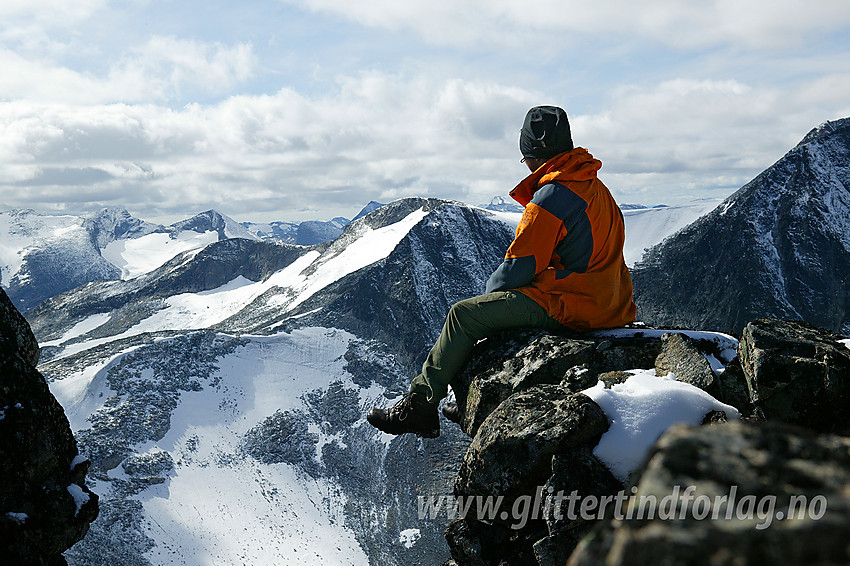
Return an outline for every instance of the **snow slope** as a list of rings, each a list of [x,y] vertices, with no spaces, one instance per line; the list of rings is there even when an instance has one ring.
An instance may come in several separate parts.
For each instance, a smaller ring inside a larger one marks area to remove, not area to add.
[[[201,233],[185,230],[174,235],[167,233],[154,233],[133,239],[123,239],[110,242],[101,252],[104,258],[121,270],[121,276],[123,280],[131,279],[154,270],[179,254],[188,251],[201,249],[219,240],[219,234],[214,231],[206,231]]]
[[[303,392],[327,387],[334,381],[353,388],[343,357],[353,336],[333,329],[307,328],[283,335],[246,337],[244,346],[218,360],[218,369],[209,383],[199,390],[183,392],[170,418],[170,430],[159,440],[135,446],[138,456],[165,457],[175,463],[164,483],[152,483],[134,497],[144,506],[143,532],[156,544],[144,555],[152,564],[216,565],[245,564],[367,565],[369,560],[351,532],[343,524],[344,495],[331,479],[306,477],[304,472],[287,463],[264,463],[247,456],[241,448],[242,438],[251,427],[280,410],[306,410]],[[80,427],[98,407],[91,401],[106,399],[115,393],[105,386],[106,374],[122,357],[118,356],[106,363],[51,382],[51,389],[65,409],[72,426]],[[122,464],[107,473],[110,479],[119,481],[130,479]],[[100,482],[101,494],[109,489],[109,482]]]
[[[624,250],[624,255],[627,265],[631,267],[640,260],[647,249],[659,243],[717,207],[723,199],[702,199],[685,204],[661,207],[624,209],[623,213],[626,229],[626,238]]]

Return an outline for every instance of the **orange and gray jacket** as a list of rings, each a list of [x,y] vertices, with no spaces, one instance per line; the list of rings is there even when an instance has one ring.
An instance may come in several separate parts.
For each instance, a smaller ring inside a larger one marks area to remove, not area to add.
[[[596,176],[602,162],[595,159],[582,147],[555,156],[521,182],[511,193],[512,197],[525,207],[515,238],[507,251],[504,261],[488,280],[487,292],[516,289],[538,302],[558,321],[575,330],[617,327],[634,321],[636,309],[632,299],[633,293],[632,281],[623,257],[625,230],[622,214],[608,189]]]

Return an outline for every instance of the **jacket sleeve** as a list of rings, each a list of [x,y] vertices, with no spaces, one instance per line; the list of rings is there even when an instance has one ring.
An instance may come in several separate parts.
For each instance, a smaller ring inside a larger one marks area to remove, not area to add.
[[[526,206],[514,240],[508,249],[504,260],[489,278],[486,287],[486,292],[514,289],[529,285],[534,277],[550,266],[557,243],[562,239],[566,232],[563,221],[533,201]]]

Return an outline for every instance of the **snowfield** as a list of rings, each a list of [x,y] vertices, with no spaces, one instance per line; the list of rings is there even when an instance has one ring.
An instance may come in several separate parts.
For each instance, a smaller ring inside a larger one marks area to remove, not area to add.
[[[122,271],[121,278],[125,280],[131,279],[154,270],[181,253],[194,250],[199,251],[208,245],[218,241],[219,237],[216,231],[208,231],[201,233],[190,231],[183,231],[172,237],[167,233],[154,233],[133,239],[123,239],[110,242],[101,252],[103,257]]]

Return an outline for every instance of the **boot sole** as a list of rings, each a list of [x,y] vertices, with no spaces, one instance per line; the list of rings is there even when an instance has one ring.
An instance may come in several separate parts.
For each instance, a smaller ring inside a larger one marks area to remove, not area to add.
[[[438,438],[440,435],[440,431],[441,430],[438,429],[423,433],[418,432],[414,433],[419,437],[432,439],[430,438]]]
[[[387,434],[397,436],[403,434],[414,434],[419,437],[426,438],[436,438],[440,436],[440,429],[438,428],[432,429],[428,431],[414,431],[412,430],[396,431],[387,430],[383,425],[384,423],[378,420],[374,420],[367,414],[367,422],[376,429]]]

